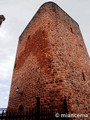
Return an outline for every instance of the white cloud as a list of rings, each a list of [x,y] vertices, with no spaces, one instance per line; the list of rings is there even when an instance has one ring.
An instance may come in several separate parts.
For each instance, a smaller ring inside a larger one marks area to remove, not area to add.
[[[8,56],[6,60],[2,60],[4,61],[0,63],[0,80],[11,80],[13,70],[14,62],[14,56],[9,56],[9,58]]]
[[[4,88],[8,88],[8,85],[6,84],[1,84],[0,82],[0,89]]]
[[[0,81],[3,83],[0,83],[0,108],[4,108],[7,107],[8,100],[10,91],[10,83],[7,82],[9,81]]]
[[[7,96],[3,98],[6,100],[9,98]]]
[[[6,30],[5,32],[2,28],[0,31],[0,36],[1,38],[5,38],[6,36],[5,37],[6,33]]]

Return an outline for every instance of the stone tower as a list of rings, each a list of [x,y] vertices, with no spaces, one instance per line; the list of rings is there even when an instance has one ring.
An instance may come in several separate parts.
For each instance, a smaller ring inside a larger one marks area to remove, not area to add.
[[[68,112],[71,113],[89,113],[90,111],[90,88],[89,90],[90,84],[90,61],[84,42],[80,31],[79,26],[71,17],[58,6],[54,3],[52,2],[48,2],[44,4],[43,4],[37,12],[36,14],[27,26],[19,38],[19,41],[17,51],[15,64],[14,68],[12,81],[8,107],[9,110],[13,110],[17,111],[21,107],[25,110],[31,109],[32,107],[34,108],[36,104],[36,98],[38,97],[40,98],[41,106],[44,107],[50,108],[54,107],[58,110],[62,112],[63,110],[64,103],[64,99],[66,99]]]

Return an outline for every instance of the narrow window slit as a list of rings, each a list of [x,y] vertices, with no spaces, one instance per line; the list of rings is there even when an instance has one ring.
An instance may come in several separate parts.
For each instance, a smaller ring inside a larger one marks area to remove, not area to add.
[[[82,76],[84,81],[85,81],[85,77],[84,72],[82,72]]]
[[[71,27],[70,29],[73,34],[73,29]]]
[[[66,95],[63,102],[63,111],[65,114],[68,113],[68,107],[66,97]]]
[[[28,39],[30,39],[30,35],[29,34]]]

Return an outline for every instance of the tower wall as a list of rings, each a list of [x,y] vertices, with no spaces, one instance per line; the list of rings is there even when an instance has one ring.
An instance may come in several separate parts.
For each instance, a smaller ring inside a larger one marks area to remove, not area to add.
[[[55,4],[51,2],[48,2],[41,6],[40,8],[29,24],[27,26],[19,38],[19,41],[17,51],[15,64],[14,68],[12,81],[8,107],[9,110],[14,110],[18,111],[20,105],[23,105],[24,109],[25,110],[32,109],[30,108],[35,107],[36,103],[36,97],[40,97],[41,102],[41,106],[49,108],[55,107],[57,110],[61,110],[62,111],[64,105],[63,100],[64,102],[64,98],[66,98],[68,109],[69,112],[77,113],[81,113],[90,112],[89,110],[90,100],[89,102],[90,96],[90,92],[89,88],[90,86],[89,82],[90,78],[90,62],[88,54],[81,34],[78,24],[70,17],[60,8]],[[23,93],[22,95],[18,94],[17,94],[16,90],[17,86]]]

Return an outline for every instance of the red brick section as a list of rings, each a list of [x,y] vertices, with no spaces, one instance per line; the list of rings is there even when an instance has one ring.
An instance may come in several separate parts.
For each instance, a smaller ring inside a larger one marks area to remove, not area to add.
[[[60,8],[54,3],[50,2],[48,2],[43,5],[40,8],[34,17],[24,30],[19,39],[18,47],[16,57],[15,66],[14,68],[12,81],[8,107],[9,110],[16,110],[18,111],[19,106],[23,104],[24,110],[32,109],[30,108],[35,107],[36,103],[36,97],[40,97],[41,101],[41,106],[49,108],[51,107],[55,107],[57,111],[61,111],[62,112],[64,98],[66,95],[67,105],[69,113],[90,113],[90,88],[89,90],[90,84],[90,60],[83,40],[78,24],[70,17]],[[17,87],[22,91],[24,91],[22,95],[16,93],[16,89]]]

